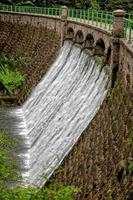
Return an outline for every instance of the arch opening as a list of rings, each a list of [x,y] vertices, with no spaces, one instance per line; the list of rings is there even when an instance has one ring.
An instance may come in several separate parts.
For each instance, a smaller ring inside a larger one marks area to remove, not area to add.
[[[103,39],[99,39],[96,43],[95,50],[95,55],[102,56],[104,56],[105,47],[105,43],[104,43]]]
[[[86,38],[84,47],[89,49],[92,50],[94,46],[94,38],[92,34],[88,34]]]
[[[75,36],[75,42],[79,44],[82,44],[84,41],[84,37],[82,31],[79,30],[79,32],[78,30]]]
[[[74,37],[74,32],[73,27],[72,29],[71,27],[67,29],[67,32],[66,39],[71,39],[71,41]]]

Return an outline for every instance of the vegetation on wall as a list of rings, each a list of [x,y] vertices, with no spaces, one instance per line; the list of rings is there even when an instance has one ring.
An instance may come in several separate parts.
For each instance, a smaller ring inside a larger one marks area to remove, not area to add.
[[[9,95],[16,94],[18,89],[22,89],[20,88],[25,84],[26,80],[26,79],[25,75],[21,73],[21,68],[25,65],[27,64],[27,58],[23,57],[16,58],[12,56],[6,57],[8,56],[2,55],[0,57],[0,94],[3,95]]]
[[[5,65],[6,66],[3,66],[0,70],[0,84],[1,90],[4,95],[12,95],[14,91],[22,86],[25,82],[25,77],[21,75],[19,71],[17,69],[13,71],[10,69],[9,68],[9,67]]]
[[[11,138],[5,135],[5,133],[0,133],[0,199],[3,200],[54,200],[73,200],[74,194],[81,191],[79,189],[73,186],[63,186],[57,183],[58,182],[53,182],[47,187],[42,188],[42,189],[35,187],[16,187],[9,189],[10,185],[11,185],[17,181],[21,181],[21,177],[19,171],[19,163],[16,159],[15,157],[15,153],[14,153],[18,143],[18,140],[14,138],[14,139]]]

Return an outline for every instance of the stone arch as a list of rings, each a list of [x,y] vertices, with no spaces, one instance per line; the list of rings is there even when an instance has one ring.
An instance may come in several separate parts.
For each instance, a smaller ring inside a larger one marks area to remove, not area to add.
[[[75,36],[75,42],[81,44],[84,42],[84,36],[81,30],[78,30]]]
[[[89,49],[92,50],[94,46],[94,39],[93,35],[89,33],[90,34],[87,34],[84,45],[84,47]]]
[[[101,38],[97,40],[95,48],[95,55],[104,56],[105,48],[105,44],[103,40],[103,38],[102,40]]]
[[[73,28],[69,27],[67,30],[66,39],[71,39],[71,41],[74,37],[74,32]]]

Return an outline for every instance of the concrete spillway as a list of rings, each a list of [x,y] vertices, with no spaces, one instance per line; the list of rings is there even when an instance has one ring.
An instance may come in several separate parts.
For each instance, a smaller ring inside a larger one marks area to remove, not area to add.
[[[18,151],[18,156],[21,161],[23,184],[33,184],[38,186],[42,186],[46,180],[44,177],[49,177],[60,164],[63,159],[71,150],[84,130],[89,124],[96,114],[106,95],[107,91],[108,75],[106,67],[101,71],[96,61],[86,53],[79,47],[71,44],[71,42],[66,41],[59,54],[55,62],[51,68],[34,90],[23,106],[15,109],[0,109],[0,130],[4,131],[9,134],[20,136],[22,142]]]

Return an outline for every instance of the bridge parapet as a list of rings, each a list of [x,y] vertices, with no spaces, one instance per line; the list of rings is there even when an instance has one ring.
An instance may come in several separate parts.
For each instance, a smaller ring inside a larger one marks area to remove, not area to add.
[[[113,13],[111,12],[105,11],[87,10],[77,9],[73,9],[69,8],[67,11],[67,13],[68,19],[73,21],[91,25],[111,32],[113,25]],[[35,15],[37,14],[42,16],[55,17],[61,18],[64,16],[61,16],[63,12],[63,8],[49,8],[41,7],[25,6],[5,5],[0,4],[0,12],[20,13],[26,14],[27,12],[28,16],[30,14]],[[132,43],[133,41],[133,15],[131,14],[126,14],[126,18],[124,18],[124,38],[130,43]]]

